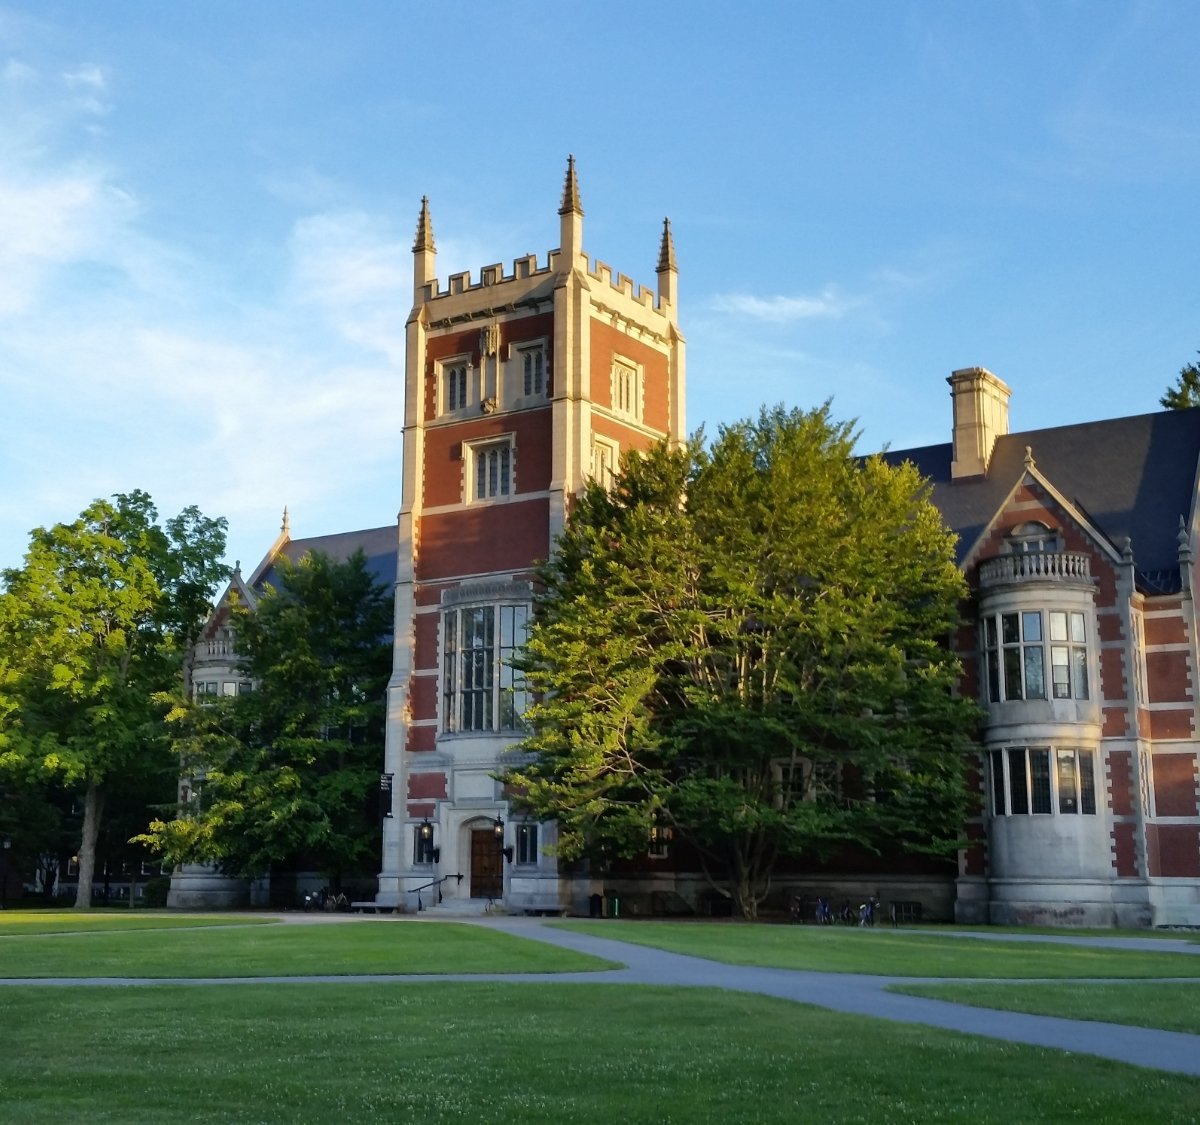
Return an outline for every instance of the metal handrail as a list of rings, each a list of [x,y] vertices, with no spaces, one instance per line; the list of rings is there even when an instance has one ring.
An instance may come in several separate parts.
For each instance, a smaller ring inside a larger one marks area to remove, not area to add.
[[[424,909],[421,897],[421,891],[436,887],[437,889],[437,901],[439,905],[443,900],[441,892],[441,884],[450,879],[456,879],[460,885],[464,876],[460,873],[444,875],[443,876],[419,887],[408,893],[417,893],[418,901],[417,907],[418,913]]]

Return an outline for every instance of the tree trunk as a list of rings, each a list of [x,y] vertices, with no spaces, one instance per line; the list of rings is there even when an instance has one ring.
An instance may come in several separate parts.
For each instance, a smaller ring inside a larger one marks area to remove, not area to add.
[[[79,872],[75,910],[84,911],[91,909],[92,890],[96,853],[96,846],[105,800],[105,793],[98,781],[89,776],[86,790],[81,842],[79,852]]]

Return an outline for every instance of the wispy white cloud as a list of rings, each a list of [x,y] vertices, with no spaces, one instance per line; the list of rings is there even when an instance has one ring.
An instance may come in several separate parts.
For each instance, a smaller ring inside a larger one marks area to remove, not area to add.
[[[402,311],[412,303],[412,270],[410,248],[382,225],[361,212],[320,214],[301,219],[293,229],[291,241],[294,277],[293,292],[299,303],[325,316],[333,327],[348,340],[371,351],[383,352],[394,363],[403,363],[405,338]]]
[[[747,294],[718,294],[711,299],[710,306],[712,311],[778,324],[784,324],[807,320],[840,318],[861,302],[848,297],[833,286],[828,286],[815,295],[773,295],[765,297]]]
[[[0,454],[0,566],[16,564],[30,527],[70,518],[95,496],[145,487],[167,512],[192,502],[231,521],[231,553],[250,563],[269,542],[284,502],[313,530],[337,530],[350,501],[378,495],[378,513],[364,522],[386,522],[398,504],[404,322],[413,284],[408,239],[368,212],[333,208],[297,217],[286,240],[262,254],[276,269],[259,277],[253,299],[240,292],[234,269],[148,230],[139,192],[118,160],[97,152],[80,127],[108,108],[109,76],[90,63],[49,75],[16,58],[0,67],[0,393],[9,427]]]

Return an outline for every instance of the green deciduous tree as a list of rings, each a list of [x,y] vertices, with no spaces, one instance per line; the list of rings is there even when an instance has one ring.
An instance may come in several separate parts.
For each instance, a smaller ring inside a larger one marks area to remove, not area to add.
[[[644,854],[652,825],[666,825],[695,848],[713,884],[727,891],[743,915],[754,916],[780,856],[821,857],[847,844],[945,853],[954,848],[971,801],[963,778],[978,710],[953,696],[960,668],[947,647],[965,588],[954,560],[953,542],[915,469],[854,457],[852,431],[830,420],[828,408],[806,413],[777,409],[722,431],[708,453],[699,444],[627,457],[610,493],[591,484],[571,513],[554,558],[540,572],[544,586],[522,666],[540,700],[527,717],[533,729],[522,748],[533,756],[504,777],[531,811],[560,820],[560,856]]]
[[[225,521],[208,519],[192,506],[161,526],[149,495],[139,491],[93,502],[73,523],[33,531],[23,567],[4,571],[0,603],[0,769],[13,779],[32,764],[69,786],[80,786],[84,794],[77,909],[90,907],[97,842],[110,783],[161,770],[166,750],[163,722],[167,696],[179,694],[182,655],[204,618],[213,590],[224,574]]]
[[[199,779],[179,819],[154,821],[146,839],[171,862],[211,862],[230,875],[255,876],[279,864],[307,862],[327,872],[336,888],[343,875],[378,857],[377,787],[383,755],[384,697],[391,666],[391,593],[373,581],[361,551],[343,564],[312,553],[295,565],[280,559],[277,585],[259,599],[253,611],[237,608],[234,617],[236,644],[243,670],[254,682],[254,691],[217,702],[180,706],[172,716],[176,744],[187,772]]]
[[[1181,368],[1178,379],[1175,384],[1168,389],[1160,400],[1160,404],[1167,409],[1184,409],[1200,406],[1200,365],[1190,363]]]

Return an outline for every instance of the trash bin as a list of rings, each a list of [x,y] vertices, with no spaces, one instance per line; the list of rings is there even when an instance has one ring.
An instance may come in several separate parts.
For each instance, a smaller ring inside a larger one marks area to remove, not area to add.
[[[614,894],[607,895],[607,908],[606,913],[608,917],[618,918],[620,909],[620,900],[618,896]]]

